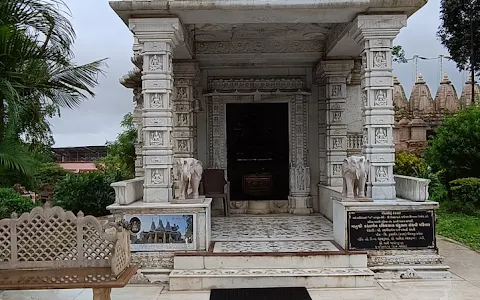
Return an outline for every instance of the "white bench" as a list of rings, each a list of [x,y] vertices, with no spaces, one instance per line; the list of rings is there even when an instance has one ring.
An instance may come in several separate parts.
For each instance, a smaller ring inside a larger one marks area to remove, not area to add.
[[[19,217],[14,213],[10,219],[0,219],[0,290],[60,289],[93,288],[93,300],[110,300],[110,289],[124,287],[135,273],[137,268],[130,265],[129,232],[119,225],[109,223],[101,224],[94,216],[85,216],[80,212],[75,216],[72,212],[66,211],[59,207],[47,208],[36,207],[29,213],[24,213]]]

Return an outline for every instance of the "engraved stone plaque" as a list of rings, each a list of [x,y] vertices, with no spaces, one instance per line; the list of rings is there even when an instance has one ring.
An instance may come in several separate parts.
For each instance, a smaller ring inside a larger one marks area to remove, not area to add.
[[[347,211],[347,218],[348,250],[380,250],[403,249],[435,249],[436,245],[435,232],[435,210],[388,210],[386,211]]]

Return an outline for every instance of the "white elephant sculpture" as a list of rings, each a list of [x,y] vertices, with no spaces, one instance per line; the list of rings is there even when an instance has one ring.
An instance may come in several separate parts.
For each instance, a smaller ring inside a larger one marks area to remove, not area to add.
[[[176,167],[178,179],[178,188],[179,192],[178,199],[185,200],[187,197],[195,199],[199,199],[199,185],[202,177],[203,169],[201,161],[194,158],[179,158],[176,163]]]
[[[343,188],[343,197],[350,198],[365,198],[365,186],[367,178],[367,162],[365,156],[351,156],[344,159],[342,166]]]

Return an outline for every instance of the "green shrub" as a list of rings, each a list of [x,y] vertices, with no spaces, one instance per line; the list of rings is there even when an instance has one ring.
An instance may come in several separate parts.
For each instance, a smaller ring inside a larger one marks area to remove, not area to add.
[[[42,163],[36,170],[34,175],[35,183],[35,188],[37,192],[41,191],[48,185],[55,186],[57,182],[63,179],[68,173],[67,171],[55,163]]]
[[[461,178],[470,178],[468,177],[480,178],[480,106],[475,105],[459,111],[446,117],[442,125],[436,128],[434,138],[429,142],[429,146],[424,153],[427,162],[434,172],[443,171],[441,179],[442,183],[450,190],[449,183],[454,180]]]
[[[480,178],[460,178],[462,179],[457,179],[450,182],[451,196],[446,207],[451,211],[468,214],[475,214],[480,212]]]
[[[65,178],[59,181],[55,187],[55,194],[53,198],[54,205],[60,206],[66,210],[72,211],[76,213],[81,210],[86,215],[102,216],[108,214],[106,207],[114,202],[115,198],[115,194],[113,188],[109,186],[113,182],[118,181],[118,176],[104,173],[90,172],[92,173],[67,174]]]
[[[428,178],[429,174],[427,165],[423,159],[419,157],[414,154],[402,151],[395,154],[395,160],[394,173],[400,175],[424,178]]]
[[[19,215],[23,213],[31,211],[37,205],[28,198],[22,196],[16,191],[12,188],[0,188],[0,219],[9,218],[14,211]]]

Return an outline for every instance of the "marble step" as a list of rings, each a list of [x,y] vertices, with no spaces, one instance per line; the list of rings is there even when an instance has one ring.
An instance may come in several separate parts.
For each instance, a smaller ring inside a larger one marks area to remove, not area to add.
[[[280,287],[330,288],[350,288],[371,287],[375,285],[374,273],[367,268],[318,268],[314,269],[241,269],[191,270],[173,270],[170,274],[170,291],[203,290],[229,288],[257,288]]]
[[[367,268],[367,255],[362,253],[358,254],[345,253],[331,254],[304,254],[300,255],[296,254],[280,255],[254,255],[245,253],[234,255],[225,255],[212,253],[214,254],[189,256],[175,255],[174,260],[174,270],[229,269],[256,269],[283,268],[287,269],[292,267],[299,268]]]

